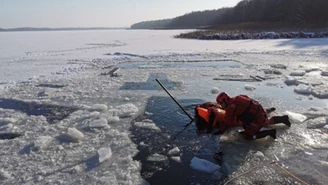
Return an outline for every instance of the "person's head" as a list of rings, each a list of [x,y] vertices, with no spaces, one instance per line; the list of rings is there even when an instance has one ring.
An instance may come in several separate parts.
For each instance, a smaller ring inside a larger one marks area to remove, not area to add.
[[[206,119],[201,116],[201,112],[199,112],[199,108],[204,108],[200,105],[199,105],[195,107],[195,114],[194,118],[196,126],[198,131],[203,131],[207,129],[208,125],[207,121],[206,120]]]
[[[219,94],[216,99],[216,102],[221,105],[223,109],[227,108],[228,104],[228,102],[230,99],[230,97],[224,92],[223,92]]]

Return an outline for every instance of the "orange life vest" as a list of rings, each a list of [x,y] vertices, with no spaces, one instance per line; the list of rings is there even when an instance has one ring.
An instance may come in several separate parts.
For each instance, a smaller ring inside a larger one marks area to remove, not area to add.
[[[218,122],[222,122],[225,118],[225,114],[226,114],[225,110],[218,108],[214,107],[210,108],[216,110],[214,111],[215,115],[215,119],[214,119],[212,127],[214,128]],[[210,116],[208,109],[203,108],[199,107],[197,107],[198,115],[205,119],[208,124],[209,124],[209,120]]]

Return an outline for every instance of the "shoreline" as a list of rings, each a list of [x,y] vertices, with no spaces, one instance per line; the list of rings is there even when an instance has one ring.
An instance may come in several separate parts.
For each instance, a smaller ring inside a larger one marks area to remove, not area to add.
[[[206,30],[204,31],[196,31],[187,33],[183,33],[179,35],[176,35],[175,38],[188,39],[209,40],[239,40],[260,39],[296,39],[317,38],[328,38],[328,31],[315,31],[311,32],[299,31],[282,31],[284,32],[276,31],[266,31],[252,32],[248,31],[242,32],[238,32],[230,31],[232,32],[222,31]]]

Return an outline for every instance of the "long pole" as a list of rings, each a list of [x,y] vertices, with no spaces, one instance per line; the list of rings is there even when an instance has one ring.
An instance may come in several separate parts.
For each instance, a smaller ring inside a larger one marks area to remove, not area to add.
[[[174,101],[184,112],[190,119],[192,123],[193,120],[194,122],[194,120],[189,114],[179,103],[179,101],[178,103],[175,99],[170,93],[162,84],[157,78],[156,80],[158,83],[167,93]]]

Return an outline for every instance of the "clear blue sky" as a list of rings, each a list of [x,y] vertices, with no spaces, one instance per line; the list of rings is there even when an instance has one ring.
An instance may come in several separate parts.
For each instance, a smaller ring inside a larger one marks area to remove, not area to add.
[[[232,7],[242,0],[0,0],[0,28],[27,27],[85,27],[128,27],[134,23],[149,20],[153,20],[171,18],[185,14],[194,11],[217,9],[223,7]]]

